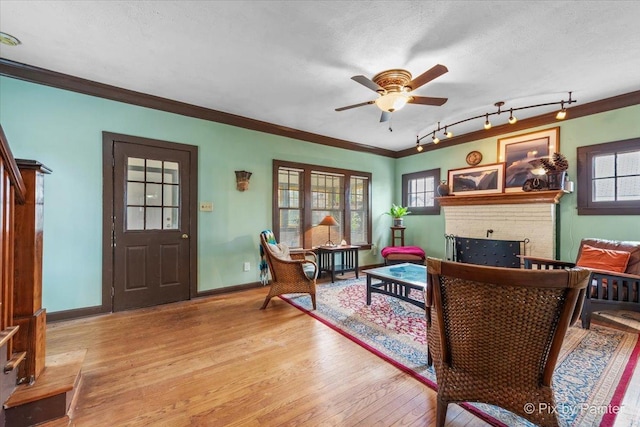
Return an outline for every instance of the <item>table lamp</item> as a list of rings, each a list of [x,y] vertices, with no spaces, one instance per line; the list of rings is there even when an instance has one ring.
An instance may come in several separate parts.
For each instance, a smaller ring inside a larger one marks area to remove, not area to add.
[[[328,240],[325,244],[325,246],[335,246],[335,244],[331,241],[330,236],[330,232],[331,226],[336,226],[340,224],[330,215],[326,215],[318,225],[325,226],[329,227],[328,228]]]

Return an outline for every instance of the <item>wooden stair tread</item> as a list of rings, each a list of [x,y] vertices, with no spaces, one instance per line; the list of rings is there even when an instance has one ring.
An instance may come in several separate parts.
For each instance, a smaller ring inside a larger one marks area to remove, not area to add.
[[[71,391],[78,380],[87,350],[85,349],[50,356],[46,356],[45,369],[33,385],[24,384],[17,387],[13,393],[4,404],[5,409],[14,407]]]

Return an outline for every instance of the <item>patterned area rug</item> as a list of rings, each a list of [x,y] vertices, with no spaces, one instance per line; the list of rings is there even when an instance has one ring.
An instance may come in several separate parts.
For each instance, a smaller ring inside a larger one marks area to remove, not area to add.
[[[366,305],[366,283],[364,279],[352,279],[317,285],[317,310],[311,312],[311,301],[308,295],[291,294],[283,296],[285,300],[432,388],[437,389],[434,369],[427,366],[426,324],[423,310],[397,299],[373,293],[371,306]],[[640,354],[639,334],[627,333],[593,324],[588,331],[576,326],[570,328],[563,345],[553,378],[558,413],[562,426],[612,426]],[[532,426],[529,422],[503,409],[488,404],[464,403],[463,407],[491,424],[498,426]]]

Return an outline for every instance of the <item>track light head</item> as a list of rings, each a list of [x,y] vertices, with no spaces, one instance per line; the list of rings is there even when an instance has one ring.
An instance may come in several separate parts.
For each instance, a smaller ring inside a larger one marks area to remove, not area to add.
[[[491,129],[492,125],[488,119],[488,112],[486,115],[486,119],[484,125],[484,129],[487,130]]]
[[[564,120],[566,117],[566,110],[564,107],[564,101],[561,101],[561,109],[556,115],[556,119],[559,120]]]
[[[422,152],[423,150],[423,149],[422,145],[418,145],[417,148],[416,148],[418,152]]]
[[[508,123],[511,124],[515,124],[517,122],[517,118],[514,116],[513,115],[513,109],[510,109],[510,116],[508,120]]]

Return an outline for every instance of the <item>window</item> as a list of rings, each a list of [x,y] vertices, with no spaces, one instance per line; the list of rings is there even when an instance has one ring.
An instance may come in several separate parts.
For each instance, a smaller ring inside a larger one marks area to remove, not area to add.
[[[329,240],[339,242],[344,239],[351,244],[365,247],[371,245],[370,194],[371,173],[368,173],[274,160],[273,165],[274,174],[273,229],[278,241],[297,248],[310,248],[324,244]],[[327,215],[333,216],[340,225],[331,227],[317,225]]]
[[[435,201],[436,193],[436,189],[439,182],[440,174],[440,168],[407,174],[402,175],[402,205],[408,207],[410,212],[415,215],[440,215],[440,205]]]
[[[131,157],[127,157],[127,191],[126,195],[127,213],[126,224],[127,230],[178,230],[179,218],[179,163],[173,162]]]
[[[640,214],[640,138],[632,139],[577,148],[578,160],[577,168],[578,172],[578,215],[635,215]]]

